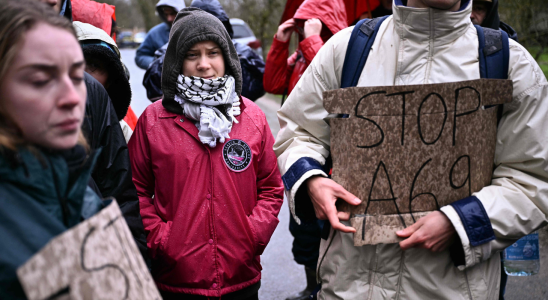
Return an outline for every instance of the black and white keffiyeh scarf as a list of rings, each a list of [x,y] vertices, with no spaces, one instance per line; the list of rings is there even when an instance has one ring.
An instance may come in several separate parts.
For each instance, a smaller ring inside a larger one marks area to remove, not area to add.
[[[227,75],[213,79],[205,79],[198,77],[190,76],[188,77],[181,74],[177,80],[177,93],[174,100],[179,103],[183,109],[184,114],[187,118],[197,121],[196,125],[199,131],[198,135],[202,143],[207,144],[212,148],[216,146],[217,141],[223,143],[229,136],[233,122],[237,122],[235,116],[240,115],[239,98],[235,90],[235,81],[234,77]]]

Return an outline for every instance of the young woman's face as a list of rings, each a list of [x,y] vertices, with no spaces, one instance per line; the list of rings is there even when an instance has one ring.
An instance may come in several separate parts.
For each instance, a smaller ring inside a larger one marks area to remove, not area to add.
[[[84,115],[86,96],[86,87],[83,79],[84,75],[85,63],[81,48],[75,37],[65,30],[42,23],[27,32],[20,42],[20,48],[6,74],[0,83],[0,108],[2,112],[12,119],[21,130],[26,141],[44,147],[52,149],[69,149],[76,145]]]
[[[182,74],[186,76],[191,76],[200,77],[206,79],[213,79],[219,77],[223,77],[225,74],[225,67],[223,55],[220,47],[214,41],[203,41],[197,43],[188,50],[184,58],[182,69]]]

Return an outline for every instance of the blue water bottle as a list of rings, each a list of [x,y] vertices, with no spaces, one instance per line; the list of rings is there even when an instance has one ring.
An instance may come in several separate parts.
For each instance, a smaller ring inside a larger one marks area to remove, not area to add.
[[[503,257],[504,259],[504,268],[506,273],[510,276],[528,276],[537,274],[540,268],[538,231],[535,232],[520,239],[510,246],[505,249]]]

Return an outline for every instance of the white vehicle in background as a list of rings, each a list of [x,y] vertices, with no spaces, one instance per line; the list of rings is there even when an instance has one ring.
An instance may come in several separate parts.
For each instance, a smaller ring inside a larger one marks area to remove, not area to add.
[[[143,43],[146,36],[146,32],[137,32],[134,37],[134,41],[137,46],[141,45],[141,43]]]
[[[232,26],[234,34],[233,40],[237,42],[242,44],[247,45],[251,48],[262,58],[263,58],[261,42],[255,36],[253,32],[249,27],[243,20],[236,18],[231,18],[230,23]]]

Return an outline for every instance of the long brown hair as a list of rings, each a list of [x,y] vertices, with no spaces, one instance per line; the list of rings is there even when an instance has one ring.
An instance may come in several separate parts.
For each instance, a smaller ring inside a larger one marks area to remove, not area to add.
[[[40,23],[44,23],[54,27],[66,30],[72,34],[76,38],[76,34],[71,22],[67,19],[58,15],[53,9],[47,5],[36,0],[0,0],[0,85],[20,49],[23,37],[30,30]],[[13,150],[18,146],[27,144],[22,135],[20,130],[10,117],[2,110],[2,99],[0,94],[0,149],[5,148]],[[77,143],[84,145],[87,149],[87,143],[81,131]]]

